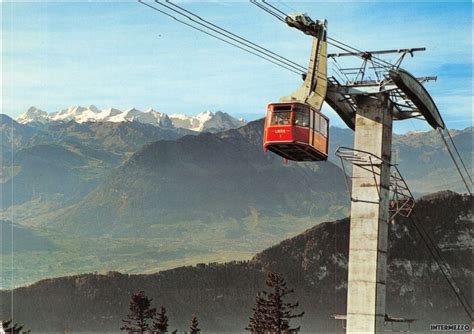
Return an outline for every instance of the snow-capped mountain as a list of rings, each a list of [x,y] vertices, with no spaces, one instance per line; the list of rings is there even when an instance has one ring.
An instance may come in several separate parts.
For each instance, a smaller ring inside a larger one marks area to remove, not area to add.
[[[207,118],[203,123],[203,127],[202,131],[209,132],[219,132],[228,129],[234,128],[238,128],[248,123],[242,119],[236,119],[232,117],[228,114],[220,111],[218,111],[214,114],[210,111]]]
[[[189,116],[181,114],[173,114],[169,116],[174,126],[178,128],[183,128],[195,131],[202,132],[217,132],[229,129],[237,128],[246,124],[247,122],[241,119],[237,119],[233,117],[228,114],[221,111],[214,113],[208,110],[209,111],[202,112],[195,116]]]
[[[50,116],[48,113],[37,108],[32,106],[24,113],[19,116],[16,120],[19,123],[23,124],[35,122],[44,123],[50,121]]]
[[[216,132],[239,127],[245,125],[246,121],[237,119],[224,112],[218,111],[215,113],[208,111],[202,112],[195,116],[190,116],[182,114],[176,114],[168,115],[150,108],[143,112],[135,108],[131,108],[124,111],[115,108],[99,109],[93,105],[88,106],[90,107],[74,106],[55,112],[49,113],[32,106],[24,113],[17,118],[17,122],[24,124],[31,123],[65,122],[74,121],[78,123],[93,122],[138,122],[171,129],[176,128],[181,128],[199,132]]]

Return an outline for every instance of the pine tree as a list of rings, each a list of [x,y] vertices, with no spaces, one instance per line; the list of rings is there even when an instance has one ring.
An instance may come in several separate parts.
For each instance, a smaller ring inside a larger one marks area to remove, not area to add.
[[[199,334],[201,330],[198,326],[199,326],[199,323],[197,318],[196,315],[193,315],[193,317],[191,321],[190,332],[190,334]]]
[[[151,303],[152,299],[147,297],[143,290],[133,294],[130,302],[129,309],[129,313],[126,320],[121,320],[126,324],[120,329],[129,332],[136,332],[143,333],[151,329],[150,323],[156,315],[156,309],[151,307]]]
[[[289,303],[284,301],[286,296],[294,292],[293,290],[288,288],[286,283],[281,275],[274,273],[268,273],[266,284],[271,292],[261,292],[257,294],[255,306],[252,308],[253,314],[250,318],[250,322],[246,329],[252,333],[297,333],[301,327],[291,328],[290,323],[291,319],[303,317],[304,312],[299,313],[295,313],[299,303]]]
[[[252,333],[264,333],[269,323],[269,319],[266,313],[267,307],[267,299],[266,292],[258,292],[256,298],[255,304],[252,308],[253,314],[250,318],[249,325],[245,328]]]
[[[168,318],[166,314],[166,308],[163,306],[161,306],[160,311],[157,313],[156,320],[153,325],[153,329],[159,334],[162,334],[167,333],[168,329]]]
[[[269,273],[265,284],[272,290],[268,293],[267,298],[269,308],[270,330],[277,333],[295,333],[299,331],[300,327],[292,328],[290,326],[290,320],[294,318],[301,318],[304,314],[304,312],[294,314],[299,305],[298,302],[294,303],[283,302],[286,296],[294,292],[294,290],[288,288],[286,283],[282,276],[276,273]]]

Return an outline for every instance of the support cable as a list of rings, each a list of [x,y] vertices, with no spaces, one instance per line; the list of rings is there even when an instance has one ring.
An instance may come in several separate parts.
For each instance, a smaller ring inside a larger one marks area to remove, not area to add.
[[[328,37],[327,36],[328,44],[340,49],[346,52],[350,53],[354,53],[354,56],[358,56],[364,59],[366,59],[362,56],[368,52],[361,51],[353,48],[347,45],[332,38]],[[389,69],[393,67],[393,65],[386,61],[380,59],[374,56],[371,56],[371,59],[372,63],[377,65],[385,69]],[[340,45],[336,43],[340,43],[342,45]]]
[[[276,7],[272,5],[264,0],[261,1],[266,4],[269,7],[283,15],[285,17],[289,16],[287,14]]]
[[[286,23],[285,18],[276,13],[259,3],[255,0],[250,0],[251,3],[257,6],[271,15],[275,17],[279,20],[285,23]]]
[[[348,82],[350,81],[349,78],[346,73],[344,73],[339,65],[339,64],[335,58],[332,58],[332,59],[337,70],[345,77],[347,83]]]
[[[473,310],[467,299],[457,285],[450,271],[446,261],[442,257],[439,249],[422,225],[415,220],[412,214],[409,218],[425,245],[428,249],[431,255],[440,269],[444,277],[450,286],[464,310],[470,319],[474,318]]]
[[[335,43],[337,43],[347,48],[347,49],[345,49],[339,46],[332,44],[333,45],[345,51],[351,50],[350,53],[356,52],[361,56],[365,54],[370,54],[370,52],[363,51],[356,48],[347,44],[330,37],[326,38]],[[370,55],[370,58],[373,59],[377,60],[376,64],[380,65],[378,66],[383,66],[391,68],[395,66],[394,65],[387,61],[377,57],[373,55]],[[386,65],[381,65],[384,64]]]
[[[465,171],[472,185],[473,182],[469,172],[468,171],[460,154],[455,143],[454,142],[452,137],[450,133],[448,128],[446,128],[445,131],[448,135],[457,155],[458,156]]]
[[[166,2],[175,7],[195,17],[208,25],[220,30],[244,42],[239,43],[246,44],[251,44],[247,46],[257,51],[264,53],[269,53],[269,56],[275,56],[295,66],[299,70],[307,71],[306,67],[303,66],[291,60],[277,54],[257,44],[252,42],[249,40],[231,32],[213,23],[208,21],[197,15],[174,3],[169,0],[166,0]]]
[[[193,18],[165,4],[160,2],[157,0],[154,1],[159,5],[164,7],[176,13],[201,26],[212,31],[221,35],[233,41],[241,44],[245,46],[253,49],[257,51],[258,52],[262,52],[262,51],[251,46],[245,44],[241,41],[237,39],[227,35],[216,29],[209,27],[206,25],[193,19]],[[300,70],[300,68],[294,66],[272,56],[264,53],[267,56],[283,63],[287,66],[292,67],[296,70]],[[168,1],[166,2],[168,2],[173,5],[175,5]],[[192,13],[190,13],[194,16],[197,16]],[[242,39],[242,38],[238,36],[238,38]]]
[[[386,68],[393,68],[394,65],[367,52],[358,49],[347,44],[327,36],[328,44],[332,45],[344,51],[351,53],[356,53],[355,56],[363,57],[364,54],[370,54],[370,57],[374,63],[382,67]],[[276,7],[263,0],[260,3],[256,0],[250,0],[250,2],[278,19],[286,24],[286,20],[285,19],[288,15]]]
[[[190,21],[195,23],[220,35],[237,43],[241,44],[241,45],[254,50],[258,52],[262,53],[266,56],[280,62],[286,66],[293,68],[297,71],[301,71],[306,72],[306,68],[296,63],[297,66],[293,65],[292,64],[277,58],[261,50],[264,47],[257,46],[261,49],[258,49],[250,45],[248,45],[242,42],[243,38],[239,36],[235,35],[238,38],[235,38],[226,34],[219,30],[220,29],[222,30],[222,28],[217,29],[210,27],[194,19],[190,16],[179,11],[165,4],[155,0],[157,4],[170,10],[186,18]],[[169,1],[167,2],[176,7],[178,7],[182,10],[189,13],[194,16],[202,20],[198,16],[183,9],[177,5],[175,5]],[[284,57],[278,56],[282,59]]]
[[[461,169],[458,164],[450,147],[443,133],[442,129],[438,128],[438,132],[440,135],[443,141],[452,160],[469,194],[472,195],[470,188],[470,187],[463,174]],[[451,140],[460,160],[465,169],[466,168],[465,166],[463,161],[451,137]],[[469,178],[470,179],[471,179],[469,175],[469,174],[466,169],[467,174]],[[471,181],[471,186],[472,184],[472,179]]]
[[[178,22],[198,31],[222,41],[228,44],[238,48],[244,51],[254,55],[260,58],[270,62],[280,67],[299,75],[303,74],[302,73],[283,65],[280,63],[267,58],[255,52],[246,49],[234,43],[228,41],[220,37],[210,33],[204,30],[187,23],[166,12],[154,7],[147,3],[142,0],[138,0],[138,2],[175,20]]]

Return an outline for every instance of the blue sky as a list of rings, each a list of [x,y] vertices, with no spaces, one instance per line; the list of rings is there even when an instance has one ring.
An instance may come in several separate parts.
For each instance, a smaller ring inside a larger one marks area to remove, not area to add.
[[[136,107],[142,110],[151,107],[163,112],[193,114],[206,110],[221,110],[250,120],[263,116],[266,104],[287,95],[301,84],[300,78],[294,74],[182,25],[134,1],[80,2],[15,2],[2,2],[2,112],[15,117],[32,105],[50,112],[59,110],[71,105],[95,105],[100,108],[114,107],[122,109]],[[419,53],[405,61],[403,66],[417,76],[438,75],[438,81],[427,85],[449,128],[464,128],[472,124],[472,2],[320,2],[312,1],[298,2],[286,0],[273,2],[283,10],[291,13],[290,7],[328,21],[328,33],[333,37],[363,49],[369,50],[414,47],[426,47],[427,51]],[[312,39],[285,25],[246,1],[218,2],[179,1],[180,4],[219,25],[302,64],[307,64]],[[428,129],[422,121],[411,120],[396,123],[396,132]],[[333,125],[344,126],[337,115],[327,105],[324,109],[330,117]]]

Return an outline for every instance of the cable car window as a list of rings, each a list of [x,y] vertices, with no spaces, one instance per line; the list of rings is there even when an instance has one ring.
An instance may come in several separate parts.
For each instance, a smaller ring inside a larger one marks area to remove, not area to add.
[[[291,105],[275,105],[277,106],[273,106],[273,110],[276,111],[291,111],[292,107]]]
[[[328,123],[326,119],[324,117],[320,116],[321,117],[320,128],[320,133],[325,137],[327,137],[327,131]]]
[[[270,109],[268,110],[267,111],[265,118],[265,122],[269,125],[271,125],[271,111]]]
[[[309,110],[305,108],[297,108],[293,113],[293,125],[303,127],[309,127]]]
[[[274,125],[289,125],[290,123],[290,113],[289,111],[283,112],[276,112],[274,111],[272,115],[272,120],[271,124]]]
[[[314,123],[315,121],[314,129],[312,130],[319,132],[320,132],[320,115],[318,113],[314,113]]]

